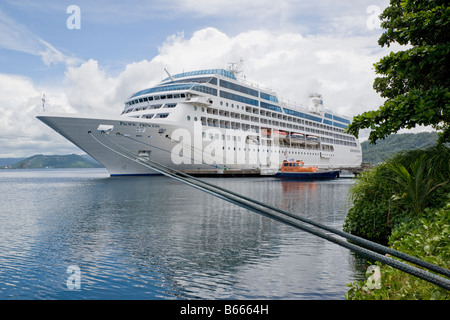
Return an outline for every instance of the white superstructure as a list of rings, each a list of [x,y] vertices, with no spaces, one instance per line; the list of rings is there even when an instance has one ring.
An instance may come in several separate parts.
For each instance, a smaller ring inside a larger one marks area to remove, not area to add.
[[[303,108],[295,107],[278,100],[277,95],[271,91],[238,79],[233,71],[221,69],[209,69],[171,75],[156,86],[132,94],[126,101],[121,115],[114,117],[100,117],[43,113],[38,118],[104,165],[112,175],[130,175],[153,174],[152,170],[135,162],[133,158],[147,158],[164,165],[187,172],[213,172],[258,170],[263,174],[277,171],[285,159],[298,159],[304,161],[305,166],[316,166],[320,168],[343,168],[360,167],[362,158],[361,145],[355,137],[343,131],[351,123],[348,117],[337,115],[324,108],[321,94],[311,94],[308,107]]]

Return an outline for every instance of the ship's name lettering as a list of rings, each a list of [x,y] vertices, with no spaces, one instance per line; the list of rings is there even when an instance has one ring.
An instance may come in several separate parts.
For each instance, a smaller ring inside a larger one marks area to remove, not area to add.
[[[154,127],[158,128],[161,126],[157,124],[148,124],[142,123],[126,122],[120,121],[120,125],[123,126],[127,126],[144,127]]]

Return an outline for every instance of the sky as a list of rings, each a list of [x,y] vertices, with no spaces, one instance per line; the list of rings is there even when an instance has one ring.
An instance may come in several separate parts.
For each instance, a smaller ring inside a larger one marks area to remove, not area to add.
[[[272,89],[285,101],[305,106],[308,94],[316,92],[322,93],[325,107],[344,115],[352,117],[365,111],[378,109],[384,100],[372,89],[373,81],[376,76],[372,65],[391,52],[402,48],[393,46],[384,49],[376,43],[383,31],[379,26],[378,14],[389,4],[388,0],[337,1],[333,0],[161,0],[108,0],[69,0],[0,0],[0,157],[25,157],[37,154],[66,154],[83,152],[37,119],[36,115],[42,112],[42,98],[45,94],[45,111],[97,115],[120,115],[124,100],[134,92],[152,86],[167,77],[164,67],[172,74],[193,70],[229,67],[229,63],[243,61],[243,74],[247,80]],[[368,136],[368,132],[360,132],[361,141]]]

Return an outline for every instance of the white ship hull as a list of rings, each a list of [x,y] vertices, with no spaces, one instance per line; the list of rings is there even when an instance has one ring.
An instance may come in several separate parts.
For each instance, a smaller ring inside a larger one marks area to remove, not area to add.
[[[360,143],[354,137],[345,133],[344,129],[350,122],[349,118],[336,115],[316,105],[322,100],[320,96],[314,96],[316,106],[314,110],[297,109],[279,101],[272,91],[260,89],[239,80],[231,73],[222,69],[212,69],[179,74],[163,81],[155,87],[140,91],[130,96],[121,115],[114,117],[102,117],[43,113],[38,118],[106,167],[111,175],[145,175],[158,173],[142,162],[148,160],[181,171],[192,173],[222,173],[227,172],[244,173],[275,174],[284,160],[292,159],[301,160],[308,166],[331,169],[356,168],[361,165],[362,156]]]
[[[215,173],[220,174],[227,170],[235,172],[259,172],[263,174],[275,174],[285,159],[301,159],[309,166],[316,166],[320,168],[358,168],[361,163],[360,153],[352,154],[347,146],[335,147],[333,155],[318,150],[287,147],[278,141],[274,141],[270,147],[255,143],[248,144],[244,142],[248,136],[255,136],[246,132],[233,132],[235,137],[239,133],[242,142],[204,139],[205,132],[207,136],[211,134],[226,135],[231,130],[212,129],[202,130],[201,126],[183,127],[175,124],[160,122],[154,123],[121,117],[98,117],[61,114],[44,114],[37,117],[43,122],[91,156],[103,165],[112,176],[127,175],[143,175],[160,174],[141,164],[137,159],[148,159],[176,170],[192,173]]]

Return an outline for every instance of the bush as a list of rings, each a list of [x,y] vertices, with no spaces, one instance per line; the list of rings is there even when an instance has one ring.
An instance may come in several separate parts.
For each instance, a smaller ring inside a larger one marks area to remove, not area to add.
[[[444,145],[440,144],[424,150],[414,150],[400,153],[389,159],[372,170],[361,174],[350,191],[350,199],[353,204],[348,213],[344,225],[344,231],[381,243],[386,244],[393,228],[398,220],[404,216],[412,215],[419,216],[426,207],[438,208],[443,206],[446,200],[446,196],[450,191],[450,162],[450,149]]]
[[[389,243],[394,249],[422,259],[445,268],[450,268],[450,239],[449,235],[450,221],[450,199],[442,209],[425,209],[421,217],[413,216],[405,216],[392,231],[392,234],[389,239]],[[385,299],[398,300],[402,299],[415,300],[450,300],[450,291],[439,287],[424,280],[420,279],[389,266],[376,263],[380,268],[380,284],[377,288],[373,288],[368,282],[360,281],[349,284],[350,289],[345,297],[350,300],[374,300]]]

